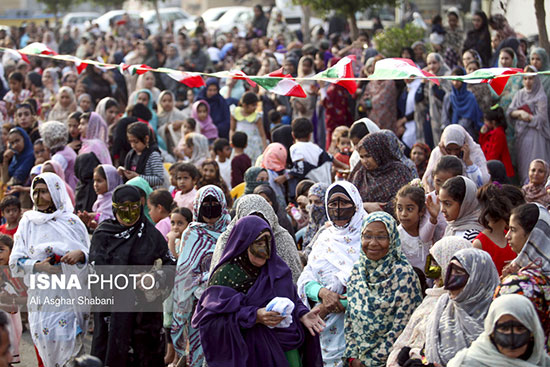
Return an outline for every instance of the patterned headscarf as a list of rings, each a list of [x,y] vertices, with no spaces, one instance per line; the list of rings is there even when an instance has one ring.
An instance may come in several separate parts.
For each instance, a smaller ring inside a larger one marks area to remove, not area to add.
[[[470,346],[473,341],[483,332],[483,322],[491,303],[494,292],[499,283],[498,272],[489,254],[483,250],[471,248],[458,251],[454,257],[462,266],[469,276],[468,282],[456,298],[450,298],[449,293],[441,296],[434,311],[430,317],[426,338],[426,354],[428,361],[442,365],[446,365],[453,356],[459,351]]]
[[[262,181],[257,181],[257,177],[262,171],[266,171],[264,168],[260,167],[251,167],[246,170],[246,171],[244,175],[245,189],[244,193],[245,195],[252,194],[255,188],[261,185],[267,183]]]
[[[307,204],[307,210],[309,214],[309,220],[308,224],[306,228],[306,233],[304,234],[303,247],[304,248],[309,244],[319,229],[326,223],[328,219],[325,205],[321,205]],[[317,183],[312,186],[309,190],[308,195],[315,195],[319,197],[324,204],[325,199],[325,195],[328,188],[328,185],[324,183]]]
[[[542,164],[545,170],[545,177],[543,181],[540,185],[535,185],[530,182],[523,186],[522,189],[525,195],[526,202],[534,203],[538,203],[546,207],[550,204],[550,196],[547,192],[546,187],[546,183],[550,175],[550,168],[547,162],[541,159],[535,159],[529,164],[531,165],[536,162]]]
[[[418,174],[416,166],[410,158],[406,157],[404,153],[405,145],[404,143],[400,141],[393,131],[385,129],[381,130],[388,138],[390,150],[395,158],[400,160],[402,163],[408,167],[416,178],[418,177]]]
[[[388,234],[390,243],[388,253],[382,258],[378,260],[370,260],[362,250],[359,261],[355,264],[347,285],[348,305],[346,313],[346,347],[345,356],[357,358],[364,362],[369,361],[371,365],[384,365],[394,342],[405,327],[411,315],[422,300],[420,286],[415,272],[402,251],[397,224],[391,215],[384,212],[375,212],[368,215],[363,222],[362,229],[363,235],[368,224],[375,222],[382,222]]]

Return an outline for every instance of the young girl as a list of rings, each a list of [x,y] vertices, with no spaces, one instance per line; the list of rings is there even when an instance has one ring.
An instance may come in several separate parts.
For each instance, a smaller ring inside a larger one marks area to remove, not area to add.
[[[173,209],[170,215],[170,223],[171,227],[170,231],[167,235],[169,248],[173,256],[177,259],[181,252],[181,248],[180,244],[181,236],[184,231],[192,220],[192,213],[190,209],[183,207],[179,207],[174,209]]]
[[[95,112],[99,114],[105,121],[109,127],[110,131],[114,127],[115,123],[120,112],[120,108],[119,104],[115,98],[109,97],[105,97],[97,104]]]
[[[400,223],[398,229],[403,252],[413,267],[423,271],[425,266],[426,258],[429,253],[431,245],[431,241],[423,241],[420,236],[420,223],[426,211],[425,202],[425,191],[420,187],[409,184],[402,187],[398,192],[395,201],[396,215]]]
[[[528,175],[529,182],[522,187],[525,197],[526,202],[538,203],[546,207],[550,204],[550,195],[545,187],[550,173],[550,168],[544,160],[540,159],[535,159],[530,163]]]
[[[29,173],[34,164],[34,151],[32,142],[26,132],[21,127],[15,127],[10,130],[8,134],[8,149],[4,152],[2,168],[2,182],[11,185],[22,185],[27,181]]]
[[[118,167],[118,173],[127,180],[140,176],[147,181],[152,188],[156,188],[164,184],[164,170],[162,157],[158,150],[157,146],[151,136],[151,132],[147,124],[138,121],[129,125],[127,131],[127,139],[132,148],[126,157],[124,167]]]
[[[79,152],[81,145],[80,132],[79,130],[80,120],[82,113],[77,111],[70,114],[68,118],[68,124],[69,136],[68,145],[77,153]]]
[[[459,176],[448,179],[442,186],[439,193],[439,200],[442,212],[447,224],[445,232],[445,236],[458,236],[470,241],[474,240],[483,229],[479,221],[479,203],[476,197],[477,188],[475,183],[465,176]]]
[[[418,142],[413,145],[410,155],[410,158],[416,166],[419,177],[423,177],[426,170],[430,155],[431,149],[424,143]]]
[[[233,203],[229,190],[225,182],[221,177],[218,163],[213,159],[210,158],[205,160],[202,164],[200,169],[201,177],[197,183],[195,188],[199,189],[204,186],[209,185],[214,185],[220,188],[223,192],[225,197],[228,204],[228,208],[231,208]]]
[[[197,123],[195,119],[194,119],[190,117],[186,119],[185,118],[182,128],[183,137],[189,133],[194,133],[192,132],[200,133],[200,127]]]
[[[498,160],[502,162],[506,169],[506,173],[508,177],[514,177],[514,170],[506,139],[506,135],[507,121],[503,109],[497,105],[490,108],[490,110],[485,112],[484,117],[484,124],[480,131],[479,142],[487,161],[492,160]]]
[[[172,152],[182,137],[182,127],[183,123],[188,116],[177,108],[175,106],[175,98],[173,92],[166,90],[161,92],[157,103],[158,111],[158,133],[166,143],[168,152]]]
[[[9,75],[8,79],[8,83],[10,91],[4,96],[3,100],[6,104],[6,107],[9,119],[8,122],[14,122],[14,115],[16,111],[17,105],[21,103],[30,97],[30,91],[25,88],[24,78],[23,74],[18,72],[14,72]]]
[[[205,100],[199,100],[194,103],[192,109],[191,117],[195,119],[200,125],[200,132],[209,139],[210,142],[213,142],[218,136],[218,129],[214,124],[212,119],[210,115],[210,108],[208,104]]]
[[[44,144],[43,140],[41,139],[36,140],[33,145],[35,160],[35,165],[44,163],[44,162],[49,160],[52,158],[48,149]]]
[[[525,203],[523,194],[519,188],[511,185],[503,185],[491,183],[483,186],[477,191],[477,198],[481,206],[481,210],[480,221],[485,228],[476,238],[473,242],[473,246],[489,253],[500,275],[505,265],[517,256],[508,245],[508,242],[505,236],[507,231],[509,218],[513,208]]]
[[[178,146],[179,158],[186,158],[186,162],[194,165],[200,167],[205,160],[211,157],[208,146],[208,139],[204,135],[197,133],[189,133],[181,140]]]
[[[192,164],[186,162],[178,165],[176,169],[176,183],[177,191],[174,197],[174,201],[176,202],[178,207],[185,207],[191,210],[193,206],[193,202],[195,198],[197,190],[194,188],[200,177],[200,174],[197,168]]]
[[[170,213],[172,209],[174,202],[172,196],[168,190],[164,189],[157,189],[152,192],[149,196],[147,205],[148,205],[151,218],[155,224],[155,226],[162,234],[168,241],[167,234],[171,231],[170,217]]]
[[[261,166],[267,170],[269,177],[269,183],[271,187],[275,192],[279,200],[279,204],[282,208],[286,206],[286,189],[284,185],[277,182],[278,177],[285,174],[286,170],[287,158],[288,153],[286,148],[280,143],[272,143],[268,145],[263,154]]]
[[[94,190],[97,195],[97,199],[94,203],[92,208],[94,216],[94,220],[98,225],[105,220],[115,218],[112,209],[112,196],[116,187],[122,184],[122,180],[115,167],[111,165],[103,164],[94,168],[93,181]]]
[[[40,138],[41,136],[38,129],[38,124],[36,112],[36,103],[33,104],[34,100],[29,100],[16,106],[16,112],[15,119],[16,125],[24,129],[27,133],[33,142]]]
[[[263,125],[262,113],[256,111],[258,102],[259,100],[256,94],[252,92],[247,92],[241,97],[240,106],[235,108],[231,114],[230,133],[230,141],[235,131],[241,131],[246,133],[248,138],[248,144],[244,152],[249,156],[252,162],[255,162],[259,155],[260,156],[267,145],[266,136]]]
[[[57,100],[54,106],[51,110],[48,115],[48,120],[54,120],[64,122],[66,122],[69,115],[77,110],[76,99],[74,93],[72,89],[68,87],[61,87],[57,95]]]

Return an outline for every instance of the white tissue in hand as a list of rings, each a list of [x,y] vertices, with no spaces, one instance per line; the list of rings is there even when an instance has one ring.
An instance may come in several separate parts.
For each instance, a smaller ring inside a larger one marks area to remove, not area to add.
[[[269,311],[277,312],[285,318],[278,324],[274,327],[282,328],[288,328],[292,322],[292,313],[294,309],[295,305],[291,300],[285,297],[276,297],[270,301],[266,307],[266,310]],[[270,326],[270,328],[275,328],[273,327]]]

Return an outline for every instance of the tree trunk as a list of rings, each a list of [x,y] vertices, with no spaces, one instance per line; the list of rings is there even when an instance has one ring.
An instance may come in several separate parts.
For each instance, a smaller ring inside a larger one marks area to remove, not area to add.
[[[311,16],[311,10],[309,6],[305,5],[300,5],[302,10],[303,16],[302,20],[301,29],[303,36],[303,44],[309,43],[311,38],[310,20]]]
[[[545,11],[544,0],[534,0],[535,9],[535,13],[537,21],[538,30],[539,36],[539,45],[546,50],[546,52],[550,54],[550,44],[546,24],[546,15]]]
[[[162,33],[163,31],[162,21],[161,18],[158,5],[158,0],[154,0],[153,2],[158,24],[159,29],[156,31]]]
[[[356,40],[358,36],[359,32],[355,15],[355,13],[352,13],[348,15],[348,19],[350,23],[350,36],[352,41]]]

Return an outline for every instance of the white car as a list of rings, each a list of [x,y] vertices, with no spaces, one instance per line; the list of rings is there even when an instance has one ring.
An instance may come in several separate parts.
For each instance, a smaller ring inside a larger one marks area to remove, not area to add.
[[[206,10],[201,16],[207,26],[212,22],[218,21],[228,10],[233,7],[217,7],[211,8]],[[178,20],[174,22],[174,28],[175,32],[179,31],[181,28],[185,28],[189,32],[195,30],[196,26],[196,19],[190,21],[188,20]]]
[[[254,16],[253,8],[240,6],[236,6],[234,7],[229,7],[223,15],[218,20],[207,22],[205,21],[208,31],[212,34],[226,33],[231,31],[236,26],[239,32],[240,33],[245,33],[248,25],[251,23]]]
[[[159,11],[163,28],[167,27],[166,26],[167,22],[173,21],[175,26],[177,22],[194,22],[195,17],[189,14],[180,8],[160,8]],[[159,28],[157,16],[155,10],[150,10],[142,13],[141,15],[144,20],[145,25],[148,27],[149,31],[153,33],[157,33]]]
[[[133,21],[137,23],[140,17],[139,13],[135,11],[116,10],[112,10],[102,15],[95,19],[92,23],[98,24],[101,31],[103,32],[107,32],[111,30],[110,27],[111,21],[116,22],[123,18],[123,14],[128,14]]]
[[[100,16],[100,14],[96,12],[74,12],[66,14],[63,18],[62,23],[62,29],[66,29],[70,26],[70,30],[77,28],[81,35],[85,31],[93,20]]]

